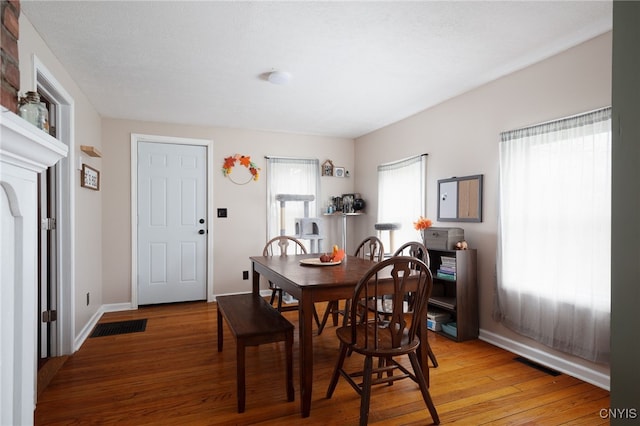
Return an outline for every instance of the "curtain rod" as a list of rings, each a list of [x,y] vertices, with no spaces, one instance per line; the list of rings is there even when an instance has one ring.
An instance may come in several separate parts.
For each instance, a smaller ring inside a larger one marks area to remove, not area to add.
[[[391,166],[397,164],[420,157],[424,156],[428,156],[427,152],[422,154],[420,154],[408,157],[390,162],[378,165],[381,166]]]
[[[599,108],[593,110],[564,117],[556,119],[552,119],[547,121],[535,124],[530,125],[520,128],[500,132],[501,139],[503,139],[509,135],[516,132],[529,131],[536,128],[540,128],[551,124],[562,123],[566,123],[584,116],[588,116],[591,114],[593,114],[606,111],[611,109],[611,106],[607,106]],[[570,128],[575,126],[560,127],[563,129]]]
[[[276,159],[295,160],[315,160],[320,161],[316,158],[305,158],[295,157],[275,156],[271,156],[265,155],[264,158],[267,159]]]

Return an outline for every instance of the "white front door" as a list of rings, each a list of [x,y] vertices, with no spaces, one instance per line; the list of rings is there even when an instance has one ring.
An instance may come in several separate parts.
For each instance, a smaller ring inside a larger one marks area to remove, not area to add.
[[[138,176],[137,181],[138,229],[138,301],[141,305],[206,299],[207,255],[207,147],[202,146],[164,143],[138,142]]]

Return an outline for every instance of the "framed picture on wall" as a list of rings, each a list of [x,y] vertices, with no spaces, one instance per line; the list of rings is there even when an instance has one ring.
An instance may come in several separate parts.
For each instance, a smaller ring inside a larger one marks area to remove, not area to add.
[[[438,221],[463,222],[482,222],[482,204],[483,174],[463,177],[438,180]]]
[[[326,160],[322,165],[322,176],[333,176],[334,167],[332,161],[330,160]]]
[[[335,167],[334,170],[334,174],[332,174],[336,177],[345,177],[345,168],[343,167]]]
[[[100,182],[100,172],[97,170],[83,163],[81,174],[81,186],[90,189],[95,190],[99,190]]]

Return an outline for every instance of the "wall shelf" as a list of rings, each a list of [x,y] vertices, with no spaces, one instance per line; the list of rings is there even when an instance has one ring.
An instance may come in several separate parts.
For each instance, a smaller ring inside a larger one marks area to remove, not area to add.
[[[92,146],[84,145],[80,145],[80,147],[81,151],[92,157],[102,157],[102,155],[100,151],[96,148]]]

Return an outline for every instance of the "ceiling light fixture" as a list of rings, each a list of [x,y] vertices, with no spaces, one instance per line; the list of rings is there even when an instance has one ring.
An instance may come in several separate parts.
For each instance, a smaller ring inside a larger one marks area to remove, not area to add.
[[[291,74],[287,72],[281,71],[276,71],[273,71],[268,74],[268,81],[274,84],[280,85],[284,85],[288,83],[289,82],[291,78]]]

